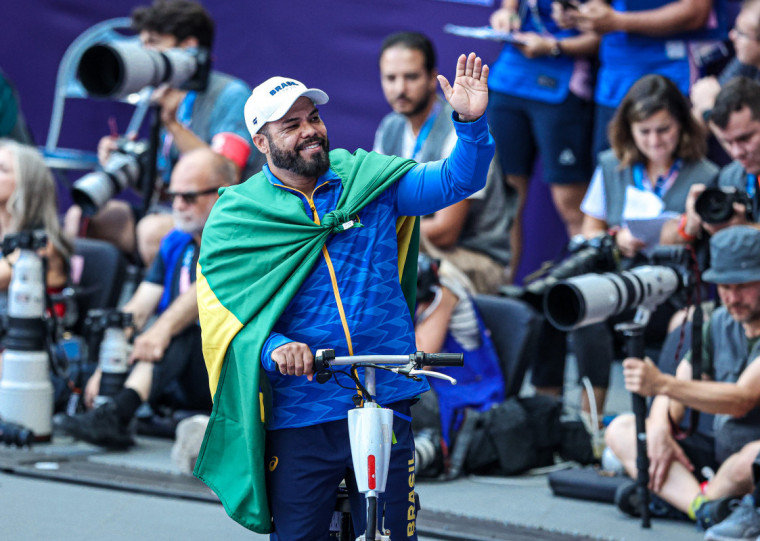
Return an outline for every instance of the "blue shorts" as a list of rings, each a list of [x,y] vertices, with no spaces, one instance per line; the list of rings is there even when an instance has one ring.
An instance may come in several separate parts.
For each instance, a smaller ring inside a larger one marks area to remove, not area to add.
[[[570,93],[563,103],[553,104],[511,96],[492,90],[489,95],[488,114],[489,125],[497,145],[497,151],[505,174],[531,176],[536,156],[540,156],[544,181],[551,184],[589,183],[592,172],[591,147],[591,135],[593,104]]]
[[[366,508],[363,494],[357,493],[350,450],[347,420],[340,420],[304,427],[268,431],[266,444],[267,476],[267,490],[274,526],[270,539],[278,541],[328,541],[330,524],[340,482],[345,478],[348,490],[354,527],[357,534],[364,531],[366,523]],[[393,430],[397,441],[392,447],[390,466],[385,493],[378,498],[378,526],[382,525],[384,508],[384,526],[391,531],[393,541],[416,540],[416,509],[414,499],[414,442],[410,420],[411,400],[396,402],[388,406],[406,418],[394,414]]]

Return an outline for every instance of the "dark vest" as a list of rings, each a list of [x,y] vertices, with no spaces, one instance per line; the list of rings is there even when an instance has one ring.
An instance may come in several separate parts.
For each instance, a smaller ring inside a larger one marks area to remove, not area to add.
[[[756,342],[748,352],[748,341],[742,324],[733,319],[724,307],[719,307],[713,314],[710,320],[709,337],[709,351],[713,364],[713,377],[715,381],[735,383],[748,365],[760,356],[760,341]],[[721,461],[731,454],[735,453],[745,444],[760,438],[760,408],[755,408],[743,417],[737,418],[724,414],[715,414],[713,424],[716,442],[716,456]]]
[[[602,170],[605,194],[606,221],[609,226],[621,226],[623,213],[625,206],[625,197],[627,186],[635,186],[632,166],[620,169],[618,160],[611,149],[600,153],[598,163]],[[685,203],[691,185],[701,183],[711,186],[716,184],[719,170],[717,166],[708,160],[704,158],[696,162],[685,163],[681,169],[676,180],[662,198],[665,205],[665,210],[681,213],[685,211]]]

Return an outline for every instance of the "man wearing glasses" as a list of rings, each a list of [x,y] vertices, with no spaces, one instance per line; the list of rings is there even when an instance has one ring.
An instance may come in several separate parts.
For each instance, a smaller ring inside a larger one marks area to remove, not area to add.
[[[172,214],[175,227],[163,240],[158,254],[138,288],[122,310],[132,314],[136,329],[142,332],[134,339],[134,347],[129,358],[132,369],[123,387],[112,399],[89,411],[62,419],[62,428],[75,438],[108,448],[124,448],[134,444],[129,424],[140,405],[147,400],[152,406],[167,405],[171,408],[210,411],[211,402],[208,390],[208,380],[201,349],[201,339],[196,298],[195,272],[202,232],[212,207],[218,198],[218,188],[236,183],[237,174],[230,161],[205,147],[184,154],[173,170],[168,193],[172,199]],[[99,392],[101,373],[98,368],[85,387],[85,403],[90,409]],[[156,319],[150,327],[143,331],[149,319],[156,314]]]
[[[718,76],[707,76],[695,82],[690,93],[693,113],[697,119],[707,124],[709,117],[717,96],[723,86],[736,76],[745,76],[760,81],[760,0],[745,0],[729,35],[735,51],[735,57]]]

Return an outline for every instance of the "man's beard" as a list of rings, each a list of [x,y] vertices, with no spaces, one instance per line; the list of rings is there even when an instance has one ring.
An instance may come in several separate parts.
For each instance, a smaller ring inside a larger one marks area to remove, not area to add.
[[[176,211],[173,211],[173,215],[174,227],[179,230],[189,234],[194,235],[201,233],[205,225],[205,219],[204,221],[192,216],[185,216]]]
[[[413,109],[409,112],[403,114],[408,117],[415,116],[423,112],[430,104],[436,97],[435,93],[430,93],[423,99],[413,104]]]
[[[752,324],[760,321],[760,309],[748,305],[737,303],[726,307],[729,313],[737,322],[745,324]],[[745,314],[737,313],[737,309],[741,310]]]
[[[314,137],[305,142],[300,144],[293,150],[282,149],[276,145],[268,133],[265,133],[269,143],[270,153],[270,158],[274,166],[281,169],[286,170],[299,176],[311,178],[317,178],[327,172],[330,166],[329,149],[329,139],[320,137]],[[313,156],[308,160],[302,157],[299,151],[315,142],[319,142],[322,148],[322,152]]]

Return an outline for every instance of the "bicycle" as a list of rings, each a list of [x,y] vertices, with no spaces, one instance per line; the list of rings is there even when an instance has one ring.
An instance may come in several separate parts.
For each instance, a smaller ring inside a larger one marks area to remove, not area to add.
[[[446,353],[430,354],[419,351],[408,355],[363,355],[336,357],[333,349],[317,350],[314,361],[316,378],[319,383],[324,383],[334,376],[333,366],[351,366],[348,376],[354,381],[360,394],[355,407],[348,412],[349,437],[353,467],[358,491],[365,495],[367,520],[365,532],[355,541],[390,541],[390,532],[381,525],[382,531],[378,530],[377,499],[385,490],[390,461],[393,419],[393,410],[381,407],[375,400],[376,389],[375,370],[380,369],[403,375],[411,379],[418,380],[420,375],[445,379],[456,385],[456,380],[445,374],[422,368],[428,366],[463,366],[463,357],[461,353]],[[363,383],[358,372],[359,367],[365,368]],[[400,365],[394,368],[387,365]],[[344,525],[349,521],[343,520]]]

